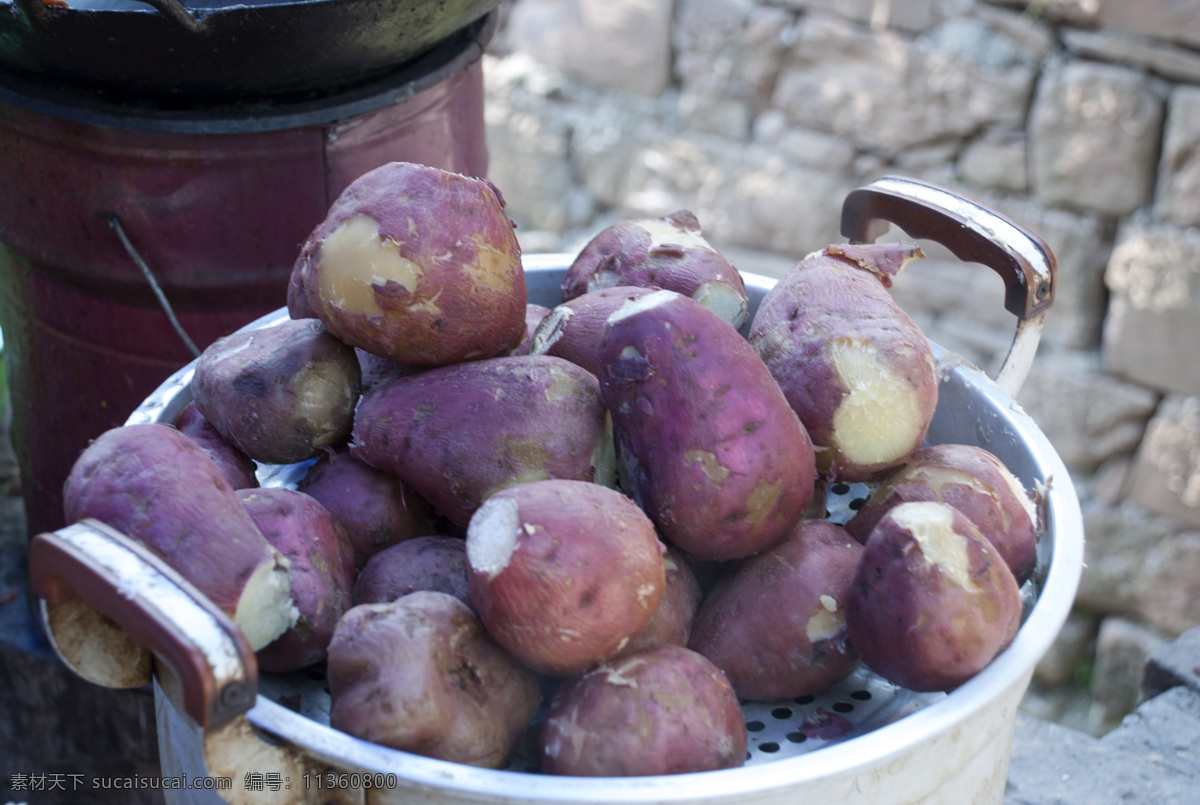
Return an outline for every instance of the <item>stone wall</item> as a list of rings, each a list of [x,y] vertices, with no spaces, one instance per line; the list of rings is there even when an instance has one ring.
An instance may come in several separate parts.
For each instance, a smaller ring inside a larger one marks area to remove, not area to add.
[[[1090,653],[1116,643],[1136,653],[1200,623],[1200,3],[1182,0],[512,0],[486,64],[490,177],[503,190],[526,251],[574,250],[605,225],[621,218],[692,209],[709,235],[743,270],[778,275],[810,250],[841,239],[836,223],[847,191],[888,172],[953,186],[1011,216],[1045,239],[1058,258],[1059,285],[1038,358],[1019,400],[1043,428],[1072,472],[1085,509],[1088,554],[1077,606],[1090,635],[1067,661],[1086,665],[1094,656],[1100,726],[1130,707],[1128,693],[1108,695],[1115,681],[1099,678],[1112,661]],[[930,249],[930,258],[908,267],[894,293],[933,339],[994,371],[1011,338],[1014,321],[1002,308],[1002,286],[991,272]]]

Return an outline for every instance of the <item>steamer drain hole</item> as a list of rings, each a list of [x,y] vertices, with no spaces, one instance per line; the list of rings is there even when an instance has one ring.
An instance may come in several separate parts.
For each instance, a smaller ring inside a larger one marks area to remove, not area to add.
[[[778,752],[780,748],[779,744],[774,742],[764,742],[757,747],[763,752],[772,753]]]
[[[872,698],[872,694],[866,690],[857,690],[850,693],[850,697],[857,700],[862,701],[870,700]]]
[[[772,716],[777,719],[786,719],[792,717],[793,712],[790,708],[784,707],[777,707],[770,712]]]
[[[746,723],[746,729],[750,732],[758,732],[764,730],[766,725],[762,721],[754,720]]]
[[[848,484],[839,482],[832,485],[829,491],[836,495],[845,495],[850,491],[850,487]]]
[[[309,679],[318,682],[323,681],[327,678],[325,672],[319,668],[309,668],[304,671],[304,675]]]
[[[812,703],[815,699],[815,695],[809,694],[794,699],[795,703],[802,705],[806,705]]]
[[[791,731],[785,736],[788,741],[794,743],[802,743],[807,740],[807,736],[805,733],[797,731]]]
[[[866,502],[866,498],[854,498],[849,502],[848,507],[852,510],[857,511],[861,509]]]
[[[851,712],[855,709],[853,704],[846,702],[837,702],[832,705],[832,709],[836,712],[843,713]]]

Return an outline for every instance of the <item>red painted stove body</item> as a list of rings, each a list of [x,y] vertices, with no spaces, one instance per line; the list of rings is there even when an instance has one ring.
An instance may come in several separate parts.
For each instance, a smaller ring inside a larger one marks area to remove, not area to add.
[[[475,40],[449,64],[407,83],[391,84],[375,96],[359,93],[256,117],[123,116],[104,109],[77,114],[65,106],[10,92],[0,96],[0,321],[8,364],[14,446],[18,457],[30,535],[63,526],[61,487],[79,452],[102,431],[122,424],[133,408],[192,357],[109,221],[114,216],[155,276],[181,324],[198,348],[285,304],[287,278],[300,247],[337,195],[357,176],[390,160],[414,161],[480,177],[486,173],[481,46]]]

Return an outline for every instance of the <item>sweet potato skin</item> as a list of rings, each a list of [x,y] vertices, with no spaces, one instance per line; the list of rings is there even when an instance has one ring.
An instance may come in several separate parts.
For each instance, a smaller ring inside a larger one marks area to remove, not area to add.
[[[299,670],[324,661],[337,622],[350,606],[355,574],[352,549],[347,534],[330,512],[312,497],[291,489],[274,487],[238,491],[238,497],[265,538],[288,559],[292,569],[291,592],[300,614],[298,622],[277,639],[256,653],[260,670],[281,673]]]
[[[590,291],[563,302],[552,310],[534,334],[530,350],[532,354],[544,354],[564,358],[599,376],[600,370],[599,351],[606,319],[627,301],[652,292],[650,288],[634,286],[618,286]]]
[[[189,403],[179,415],[175,424],[178,429],[204,449],[214,461],[234,489],[256,488],[259,484],[256,474],[255,463],[228,440],[199,412],[194,403]]]
[[[646,288],[671,290],[693,298],[711,308],[736,328],[740,328],[747,319],[748,305],[744,283],[738,270],[703,237],[699,221],[691,211],[682,210],[660,218],[637,219],[619,222],[598,233],[581,251],[568,269],[562,285],[564,303],[591,291],[614,286],[637,286]]]
[[[608,319],[602,345],[601,392],[612,415],[623,485],[662,531],[665,539],[694,558],[724,561],[750,555],[778,543],[810,504],[816,477],[812,445],[807,433],[760,358],[734,328],[694,300],[669,291],[661,291],[631,301]]]
[[[290,597],[290,562],[267,542],[220,470],[204,450],[175,428],[161,424],[126,425],[102,433],[79,455],[64,485],[63,502],[67,522],[93,517],[145,545],[196,587],[243,629],[253,648],[259,649],[283,633],[299,616]],[[267,573],[266,597],[252,601],[242,600],[248,583],[260,573]]]
[[[652,523],[630,499],[615,490],[585,481],[547,480],[516,485],[492,495],[471,520],[466,540],[470,596],[488,633],[526,666],[546,675],[565,676],[578,673],[620,652],[648,624],[663,595],[665,580],[663,549]]]
[[[387,603],[419,590],[431,590],[451,595],[473,608],[468,581],[468,564],[464,539],[436,534],[414,538],[391,546],[373,555],[359,573],[353,589],[352,600],[354,605],[364,604]]]
[[[422,165],[394,161],[366,173],[348,186],[304,244],[293,271],[295,284],[303,289],[310,307],[335,335],[347,343],[402,364],[431,366],[507,354],[525,335],[526,290],[520,249],[499,191],[489,182]]]
[[[801,520],[784,541],[766,551],[734,564],[714,585],[697,614],[688,645],[723,670],[741,700],[772,701],[819,693],[849,675],[858,664],[858,655],[848,643],[844,617],[845,603],[863,548],[840,527],[824,520]]]
[[[394,378],[413,374],[422,368],[396,362],[384,357],[373,354],[359,348],[355,348],[360,367],[361,381],[361,387],[364,392]]]
[[[886,244],[854,246],[832,246],[799,262],[764,296],[749,330],[748,341],[764,361],[813,439],[819,472],[830,480],[854,482],[874,480],[898,465],[922,445],[937,402],[937,379],[930,347],[919,327],[893,300],[887,290],[891,276],[910,255],[920,255],[912,244]],[[902,402],[869,418],[878,425],[878,438],[855,440],[853,432],[843,432],[838,418],[851,413],[863,398],[859,378],[841,377],[850,367],[840,355],[855,349],[864,354],[864,362],[887,375],[889,383],[908,391]]]
[[[662,645],[672,645],[687,646],[694,620],[702,599],[700,584],[685,556],[674,546],[666,545],[663,557],[665,573],[665,583],[663,596],[645,628],[633,638],[620,654],[625,655]]]
[[[549,774],[583,776],[633,776],[686,773],[737,767],[744,763],[748,739],[743,713],[731,686],[718,668],[698,654],[680,646],[665,645],[615,659],[563,684],[553,696],[539,739],[542,772]]]
[[[476,509],[491,493],[518,482],[556,478],[592,480],[596,477],[597,452],[603,450],[608,434],[605,409],[595,376],[568,361],[548,356],[507,356],[431,369],[408,378],[398,378],[363,395],[356,412],[351,453],[368,464],[395,474],[415,488],[425,500],[454,523],[465,526]]]
[[[342,617],[330,644],[327,671],[332,700],[330,726],[371,742],[422,755],[480,767],[501,768],[541,704],[536,678],[489,638],[467,606],[450,594],[420,590],[391,603],[355,606]]]
[[[305,460],[346,439],[351,429],[355,402],[360,392],[361,374],[355,351],[331,335],[317,319],[288,320],[270,327],[234,333],[211,344],[198,359],[191,387],[196,407],[222,435],[252,459],[268,464],[288,464]]]
[[[1020,585],[1030,578],[1036,565],[1037,527],[1033,502],[1018,481],[996,456],[983,448],[961,444],[947,444],[926,447],[916,452],[902,465],[872,490],[864,505],[846,525],[847,531],[863,544],[870,532],[888,510],[902,502],[939,501],[954,507],[967,516],[996,549]]]
[[[370,557],[381,550],[406,540],[432,533],[435,517],[433,510],[415,490],[392,473],[377,469],[356,458],[347,449],[324,453],[297,484],[297,489],[315,498],[333,515],[346,531],[353,549],[355,566],[361,569]]]
[[[952,507],[936,502],[913,502],[900,504],[885,514],[869,535],[846,604],[846,623],[849,639],[870,669],[894,683],[914,691],[949,691],[959,686],[988,665],[1015,637],[1020,624],[1021,600],[1014,576],[995,550],[966,516]]]

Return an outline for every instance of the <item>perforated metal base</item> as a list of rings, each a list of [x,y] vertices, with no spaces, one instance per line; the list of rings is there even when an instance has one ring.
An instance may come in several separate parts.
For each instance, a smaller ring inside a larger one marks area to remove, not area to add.
[[[853,673],[839,683],[819,693],[778,702],[742,702],[749,738],[746,765],[752,765],[793,757],[869,733],[945,698],[947,693],[916,693],[893,684],[861,665]],[[317,667],[287,675],[262,674],[258,693],[322,725],[330,725],[331,698],[324,671]],[[864,484],[831,484],[827,490],[827,520],[844,525],[862,505],[870,489]],[[538,774],[536,735],[538,714],[527,737],[510,758],[506,770]],[[296,465],[259,467],[260,483],[265,486],[293,486],[302,477],[311,462]],[[1034,600],[1033,585],[1028,582],[1021,591],[1028,607]]]

